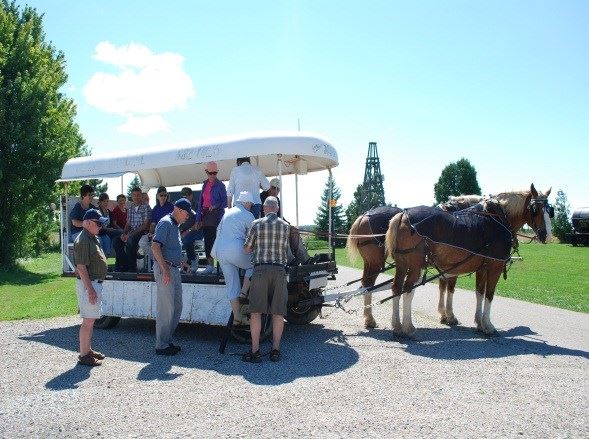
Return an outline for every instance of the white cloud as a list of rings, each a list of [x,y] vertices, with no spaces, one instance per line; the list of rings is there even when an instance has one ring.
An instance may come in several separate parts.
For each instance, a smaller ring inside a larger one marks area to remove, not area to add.
[[[155,54],[146,46],[134,43],[117,47],[108,41],[97,44],[93,58],[118,68],[120,72],[114,73],[96,72],[86,84],[83,91],[88,104],[108,113],[125,116],[128,120],[118,131],[138,133],[133,127],[141,125],[145,119],[158,122],[153,126],[162,130],[167,128],[167,123],[162,119],[161,114],[180,109],[186,108],[188,100],[195,96],[192,80],[183,68],[184,59],[181,55],[168,52]],[[158,132],[151,128],[151,133]],[[154,115],[158,115],[157,121]]]
[[[126,122],[117,128],[117,131],[141,136],[148,136],[159,132],[168,131],[168,125],[161,115],[148,115],[150,116],[137,117],[129,116]]]

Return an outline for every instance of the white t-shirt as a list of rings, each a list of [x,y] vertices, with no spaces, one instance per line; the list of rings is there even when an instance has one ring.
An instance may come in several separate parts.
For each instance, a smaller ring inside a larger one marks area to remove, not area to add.
[[[260,188],[267,191],[270,187],[270,182],[260,169],[256,166],[252,165],[248,162],[244,162],[239,166],[234,167],[231,172],[227,190],[227,194],[233,196],[235,203],[235,198],[243,191],[247,191],[251,193],[255,204],[261,204],[260,193]]]

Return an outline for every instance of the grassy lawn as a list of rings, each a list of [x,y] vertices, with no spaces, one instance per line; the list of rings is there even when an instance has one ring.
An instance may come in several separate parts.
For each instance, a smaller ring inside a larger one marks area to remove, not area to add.
[[[39,258],[23,261],[17,269],[0,271],[0,320],[10,320],[34,318],[44,318],[74,314],[78,311],[74,283],[74,279],[61,277],[61,256],[57,253],[49,253]]]
[[[520,253],[524,260],[515,262],[508,274],[508,280],[500,279],[497,290],[499,295],[586,313],[589,313],[589,248],[554,244],[542,245],[533,243],[520,245]],[[12,320],[32,318],[44,318],[76,314],[77,306],[74,285],[74,278],[61,278],[61,259],[58,253],[50,253],[39,258],[23,261],[17,269],[10,271],[0,271],[0,320]],[[346,249],[336,249],[336,258],[339,265],[362,268],[362,260],[358,259],[352,263],[347,259]],[[474,290],[474,276],[461,278],[458,283],[459,287]],[[323,244],[312,242],[311,247],[318,249]]]
[[[589,248],[558,244],[550,244],[544,245],[536,243],[520,244],[520,251],[523,261],[516,261],[512,266],[508,274],[507,280],[500,278],[497,288],[497,294],[503,296],[581,312],[589,313]],[[362,261],[360,257],[352,263],[348,259],[345,249],[336,249],[336,259],[339,265],[362,268]],[[457,286],[466,289],[474,290],[475,284],[475,276],[459,278]]]

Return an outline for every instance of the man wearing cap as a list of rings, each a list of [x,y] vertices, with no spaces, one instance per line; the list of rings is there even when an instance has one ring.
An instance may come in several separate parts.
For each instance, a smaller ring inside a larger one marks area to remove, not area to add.
[[[218,260],[223,273],[227,290],[227,296],[232,308],[234,319],[233,323],[236,327],[242,324],[239,301],[238,296],[245,298],[250,285],[250,280],[253,269],[250,256],[243,251],[246,236],[255,218],[250,211],[253,200],[252,195],[246,191],[241,191],[233,208],[227,209],[219,224],[217,231],[217,238],[213,247],[212,255]],[[239,269],[245,269],[243,287],[240,286]]]
[[[186,221],[191,214],[195,215],[190,202],[185,197],[175,202],[173,212],[163,217],[157,224],[152,242],[152,250],[155,261],[154,268],[154,276],[156,281],[157,291],[156,336],[156,355],[175,355],[180,351],[180,347],[172,344],[172,337],[179,322],[182,309],[182,287],[180,271],[182,256],[182,243],[178,226]]]
[[[214,272],[213,259],[211,255],[211,250],[215,241],[217,231],[217,227],[223,216],[225,207],[227,207],[227,195],[225,185],[217,178],[218,168],[216,162],[210,162],[206,164],[205,171],[208,177],[203,183],[197,210],[196,219],[197,227],[202,228],[204,237],[205,251],[208,264],[203,273],[208,274]]]
[[[277,214],[280,218],[282,216],[281,213],[280,199],[278,197],[281,187],[281,183],[278,178],[274,178],[270,180],[270,189],[260,192],[261,203],[263,204],[267,197],[270,196],[276,197],[278,201],[278,210]]]
[[[287,311],[287,301],[288,297],[286,271],[290,227],[287,222],[277,216],[278,206],[278,200],[272,196],[268,196],[265,201],[263,206],[265,217],[254,221],[246,239],[244,247],[247,253],[252,253],[252,263],[254,267],[251,282],[249,297],[251,318],[250,325],[252,344],[251,350],[242,357],[242,361],[258,363],[261,359],[259,348],[259,341],[261,329],[261,314],[272,314],[273,344],[270,354],[270,361],[278,361],[280,357],[280,343],[284,325],[284,317]]]
[[[194,249],[194,242],[203,239],[203,233],[196,221],[196,215],[190,214],[188,220],[184,223],[180,225],[180,229],[182,244],[186,251],[187,263],[190,267],[191,264],[197,265],[193,269],[194,272],[198,263],[196,260],[196,253]],[[181,190],[181,195],[190,202],[194,209],[194,195],[192,189],[188,187],[183,187]]]
[[[233,168],[231,172],[227,190],[228,199],[227,204],[230,208],[233,195],[237,195],[242,191],[246,191],[251,193],[254,201],[252,212],[257,219],[260,215],[262,202],[259,193],[259,189],[268,190],[271,184],[260,168],[250,163],[250,157],[242,157],[237,159],[237,166]]]
[[[99,352],[93,350],[91,345],[94,321],[101,316],[100,305],[101,305],[102,283],[106,276],[107,270],[107,261],[97,236],[104,225],[108,222],[108,218],[102,217],[99,211],[94,209],[90,209],[85,212],[81,223],[82,229],[74,241],[74,258],[77,276],[76,283],[76,289],[79,308],[82,319],[79,334],[80,353],[78,359],[79,364],[89,366],[99,366],[105,357]]]

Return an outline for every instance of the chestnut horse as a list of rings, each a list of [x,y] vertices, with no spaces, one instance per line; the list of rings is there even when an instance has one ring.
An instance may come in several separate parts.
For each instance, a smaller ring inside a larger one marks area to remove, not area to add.
[[[346,247],[349,259],[354,260],[358,254],[364,261],[361,285],[364,287],[372,287],[375,283],[376,279],[385,266],[387,256],[384,245],[384,235],[393,216],[403,211],[396,207],[389,207],[370,210],[357,218],[350,229]],[[482,197],[478,195],[463,195],[455,197],[450,197],[448,202],[438,205],[441,209],[453,212],[468,208],[481,201]],[[365,328],[376,328],[376,322],[373,316],[370,306],[372,302],[372,293],[364,294],[364,306],[363,312]],[[370,219],[372,215],[381,215],[381,220],[371,226]],[[452,296],[448,296],[449,309],[452,310]],[[449,283],[453,280],[455,285],[455,279],[449,279]],[[383,235],[371,237],[371,235]],[[375,231],[372,226],[376,227]]]
[[[475,321],[478,329],[487,334],[492,334],[496,332],[490,318],[492,301],[497,283],[505,265],[505,261],[483,256],[457,247],[435,242],[416,233],[409,221],[407,213],[403,212],[394,216],[389,225],[385,239],[386,251],[395,259],[396,269],[392,287],[393,297],[393,308],[392,323],[393,331],[412,336],[415,332],[411,317],[411,307],[414,294],[414,286],[426,264],[433,262],[441,271],[448,271],[449,275],[457,275],[476,272],[476,290],[477,304],[475,314]],[[509,229],[514,233],[526,223],[532,228],[540,241],[545,244],[550,227],[549,214],[552,210],[547,200],[550,190],[543,194],[538,192],[532,183],[530,191],[507,192],[496,195],[493,200],[484,200],[486,212],[489,206],[500,207]],[[399,312],[400,293],[403,295],[403,319],[401,324]]]

